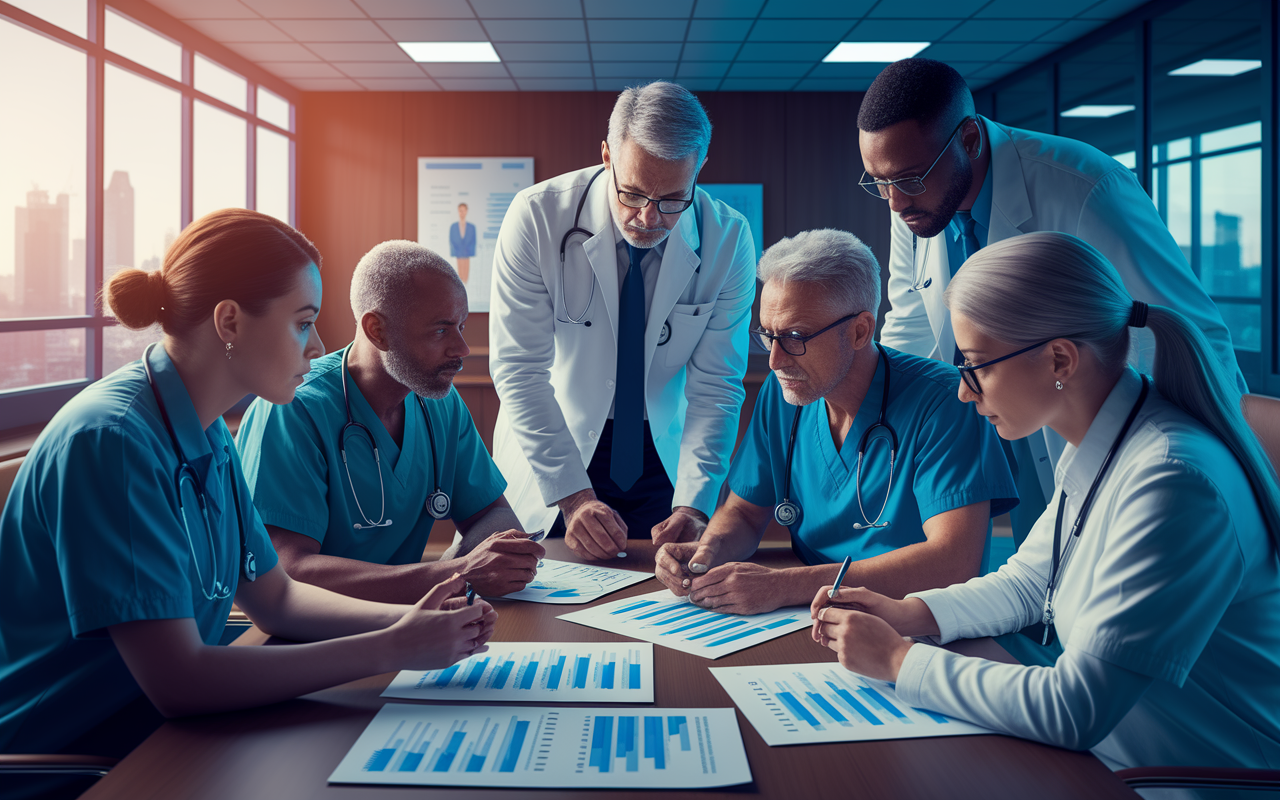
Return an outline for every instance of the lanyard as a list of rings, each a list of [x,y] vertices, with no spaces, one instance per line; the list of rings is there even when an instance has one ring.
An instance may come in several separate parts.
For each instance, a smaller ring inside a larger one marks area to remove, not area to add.
[[[1060,494],[1054,532],[1054,543],[1052,567],[1043,607],[1042,618],[1044,629],[1041,645],[1047,645],[1055,638],[1053,596],[1056,588],[1060,570],[1065,567],[1065,562],[1074,551],[1074,543],[1078,538],[1102,481],[1129,430],[1148,395],[1149,387],[1148,379],[1144,374],[1140,394],[1108,452],[1083,501],[1080,512],[1072,526],[1064,555],[1061,543],[1062,527],[1067,497],[1065,491]]]

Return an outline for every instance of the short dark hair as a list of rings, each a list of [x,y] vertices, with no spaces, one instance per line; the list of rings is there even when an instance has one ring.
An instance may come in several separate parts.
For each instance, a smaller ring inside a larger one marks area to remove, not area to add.
[[[879,74],[866,92],[859,110],[857,123],[860,130],[873,133],[907,120],[916,120],[923,128],[931,128],[943,118],[957,122],[961,117],[973,114],[973,103],[969,88],[958,72],[943,62],[922,58],[909,58],[892,63]]]

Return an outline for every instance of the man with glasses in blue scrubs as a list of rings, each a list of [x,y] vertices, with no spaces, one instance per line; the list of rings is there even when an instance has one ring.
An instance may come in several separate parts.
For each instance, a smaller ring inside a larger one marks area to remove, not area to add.
[[[880,294],[879,266],[870,250],[850,233],[815,229],[781,241],[767,250],[757,268],[762,287],[759,336],[770,352],[770,374],[759,393],[749,427],[729,470],[730,495],[698,542],[665,544],[657,555],[657,575],[676,595],[688,595],[693,603],[725,613],[752,614],[809,602],[820,587],[832,583],[845,556],[854,559],[843,582],[894,596],[965,581],[979,574],[992,518],[1017,504],[1013,481],[994,429],[956,396],[959,377],[954,367],[879,346],[873,339]],[[748,563],[771,517],[790,528],[793,549],[807,566],[777,570]]]
[[[253,499],[288,575],[351,596],[387,602],[416,602],[427,590],[458,572],[482,595],[497,596],[520,590],[533,578],[543,547],[527,538],[503,496],[505,485],[452,382],[469,350],[462,336],[468,313],[466,291],[454,269],[437,254],[411,241],[389,241],[375,247],[358,263],[352,279],[351,304],[358,326],[353,344],[318,359],[290,405],[275,406],[260,398],[252,403],[237,434],[237,445]],[[439,561],[423,561],[424,549],[436,519],[452,518],[461,535]]]

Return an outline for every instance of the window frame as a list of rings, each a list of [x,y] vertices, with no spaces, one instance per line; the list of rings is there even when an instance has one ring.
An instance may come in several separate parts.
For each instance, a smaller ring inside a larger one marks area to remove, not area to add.
[[[0,0],[0,24],[14,24],[85,54],[87,62],[87,128],[85,261],[86,297],[98,297],[103,283],[103,217],[105,116],[104,111],[105,67],[107,63],[181,93],[181,228],[193,221],[193,110],[196,99],[246,121],[246,208],[256,208],[257,129],[261,127],[286,137],[289,143],[289,224],[297,226],[297,106],[301,96],[297,90],[218,43],[140,0],[87,0],[87,39]],[[86,332],[86,378],[0,391],[0,433],[47,422],[75,394],[103,376],[103,343],[105,330],[118,324],[113,317],[106,315],[100,303],[94,303],[91,314],[13,319],[0,318],[0,333],[78,329]],[[182,48],[182,80],[176,80],[106,48],[103,42],[107,6],[116,13],[178,43]],[[194,89],[194,56],[196,52],[246,79],[246,111]],[[257,116],[257,92],[259,85],[290,103],[289,130]]]

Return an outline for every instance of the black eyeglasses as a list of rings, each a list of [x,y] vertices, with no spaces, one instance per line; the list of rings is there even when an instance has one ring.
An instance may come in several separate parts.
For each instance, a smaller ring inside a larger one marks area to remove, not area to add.
[[[783,351],[793,356],[803,356],[806,352],[806,342],[834,328],[843,323],[858,317],[862,312],[856,312],[837,320],[813,334],[805,335],[790,333],[774,335],[759,327],[752,330],[753,334],[759,337],[766,350],[771,352],[773,343],[777,341],[781,346]]]
[[[693,184],[690,190],[690,198],[686,200],[678,199],[654,199],[638,193],[622,191],[619,187],[615,170],[611,169],[615,186],[615,190],[621,203],[625,206],[638,209],[644,208],[651,203],[655,203],[660,214],[674,214],[682,212],[692,205],[696,188],[697,174],[695,173]]]
[[[940,160],[942,156],[950,146],[956,135],[961,129],[973,117],[966,117],[956,127],[934,161],[922,176],[890,180],[865,180],[867,174],[865,170],[859,183],[869,194],[886,200],[890,198],[890,187],[894,187],[903,194],[910,196],[917,196],[923,194],[926,190],[924,180]]]
[[[993,365],[1043,346],[1059,338],[1073,338],[1071,337],[1054,337],[997,358],[977,365],[964,364],[958,368],[965,383],[976,395],[984,393],[977,378],[976,371]]]

